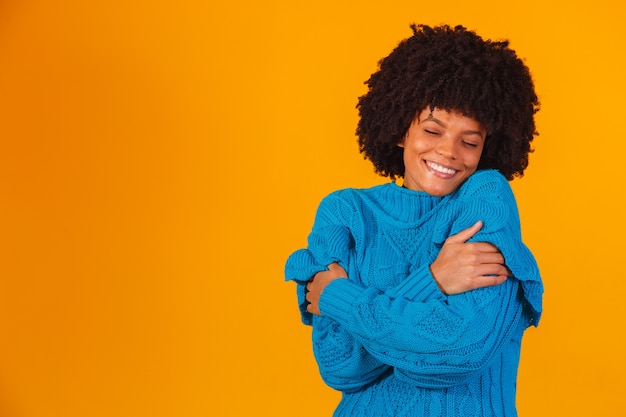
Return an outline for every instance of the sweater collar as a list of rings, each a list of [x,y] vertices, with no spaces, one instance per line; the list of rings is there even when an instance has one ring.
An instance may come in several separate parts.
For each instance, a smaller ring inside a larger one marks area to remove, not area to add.
[[[393,181],[378,188],[379,193],[370,196],[369,204],[378,214],[386,217],[390,221],[397,223],[397,226],[413,226],[419,222],[439,204],[445,197],[434,196],[422,191],[411,190],[403,187]]]

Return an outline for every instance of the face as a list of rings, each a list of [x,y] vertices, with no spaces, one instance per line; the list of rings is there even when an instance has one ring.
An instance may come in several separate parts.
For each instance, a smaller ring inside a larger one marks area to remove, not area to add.
[[[405,167],[404,186],[412,190],[423,191],[436,196],[444,196],[453,192],[472,174],[476,171],[483,149],[486,136],[486,129],[477,121],[454,111],[448,111],[436,108],[432,112],[428,106],[415,119],[408,130],[405,136],[397,145],[404,148],[403,156]]]

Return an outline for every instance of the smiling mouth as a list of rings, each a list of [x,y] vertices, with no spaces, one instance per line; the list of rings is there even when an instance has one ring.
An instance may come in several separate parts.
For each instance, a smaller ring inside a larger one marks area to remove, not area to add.
[[[458,171],[453,169],[445,167],[430,161],[426,161],[426,165],[431,169],[437,172],[447,175],[453,175]]]

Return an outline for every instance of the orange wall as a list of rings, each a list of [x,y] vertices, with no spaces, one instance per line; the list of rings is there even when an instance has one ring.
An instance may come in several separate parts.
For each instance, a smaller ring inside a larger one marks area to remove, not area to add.
[[[0,417],[172,416],[329,415],[339,396],[320,382],[309,346],[309,329],[299,325],[292,285],[281,282],[284,259],[304,243],[319,199],[333,189],[381,183],[358,153],[354,136],[356,99],[378,60],[410,33],[409,23],[461,23],[489,38],[508,38],[533,71],[543,107],[538,117],[539,136],[527,175],[513,183],[519,201],[525,238],[540,263],[547,288],[543,323],[526,334],[519,380],[519,409],[521,416],[612,416],[623,412],[624,339],[621,334],[625,312],[623,266],[623,203],[614,197],[623,191],[625,59],[625,3],[616,0],[503,3],[499,1],[397,2],[323,0],[302,5],[292,1],[92,1],[64,0],[55,2],[3,0],[0,11]]]

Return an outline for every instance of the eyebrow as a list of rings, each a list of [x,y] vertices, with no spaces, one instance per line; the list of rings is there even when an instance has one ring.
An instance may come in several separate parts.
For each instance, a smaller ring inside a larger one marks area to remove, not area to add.
[[[427,121],[432,121],[444,128],[447,128],[446,124],[431,115],[431,116],[428,117],[422,120],[418,119],[420,124]],[[483,133],[480,131],[471,130],[467,130],[462,132],[465,134],[469,134],[471,135],[475,134],[478,135],[482,138],[484,138]]]

